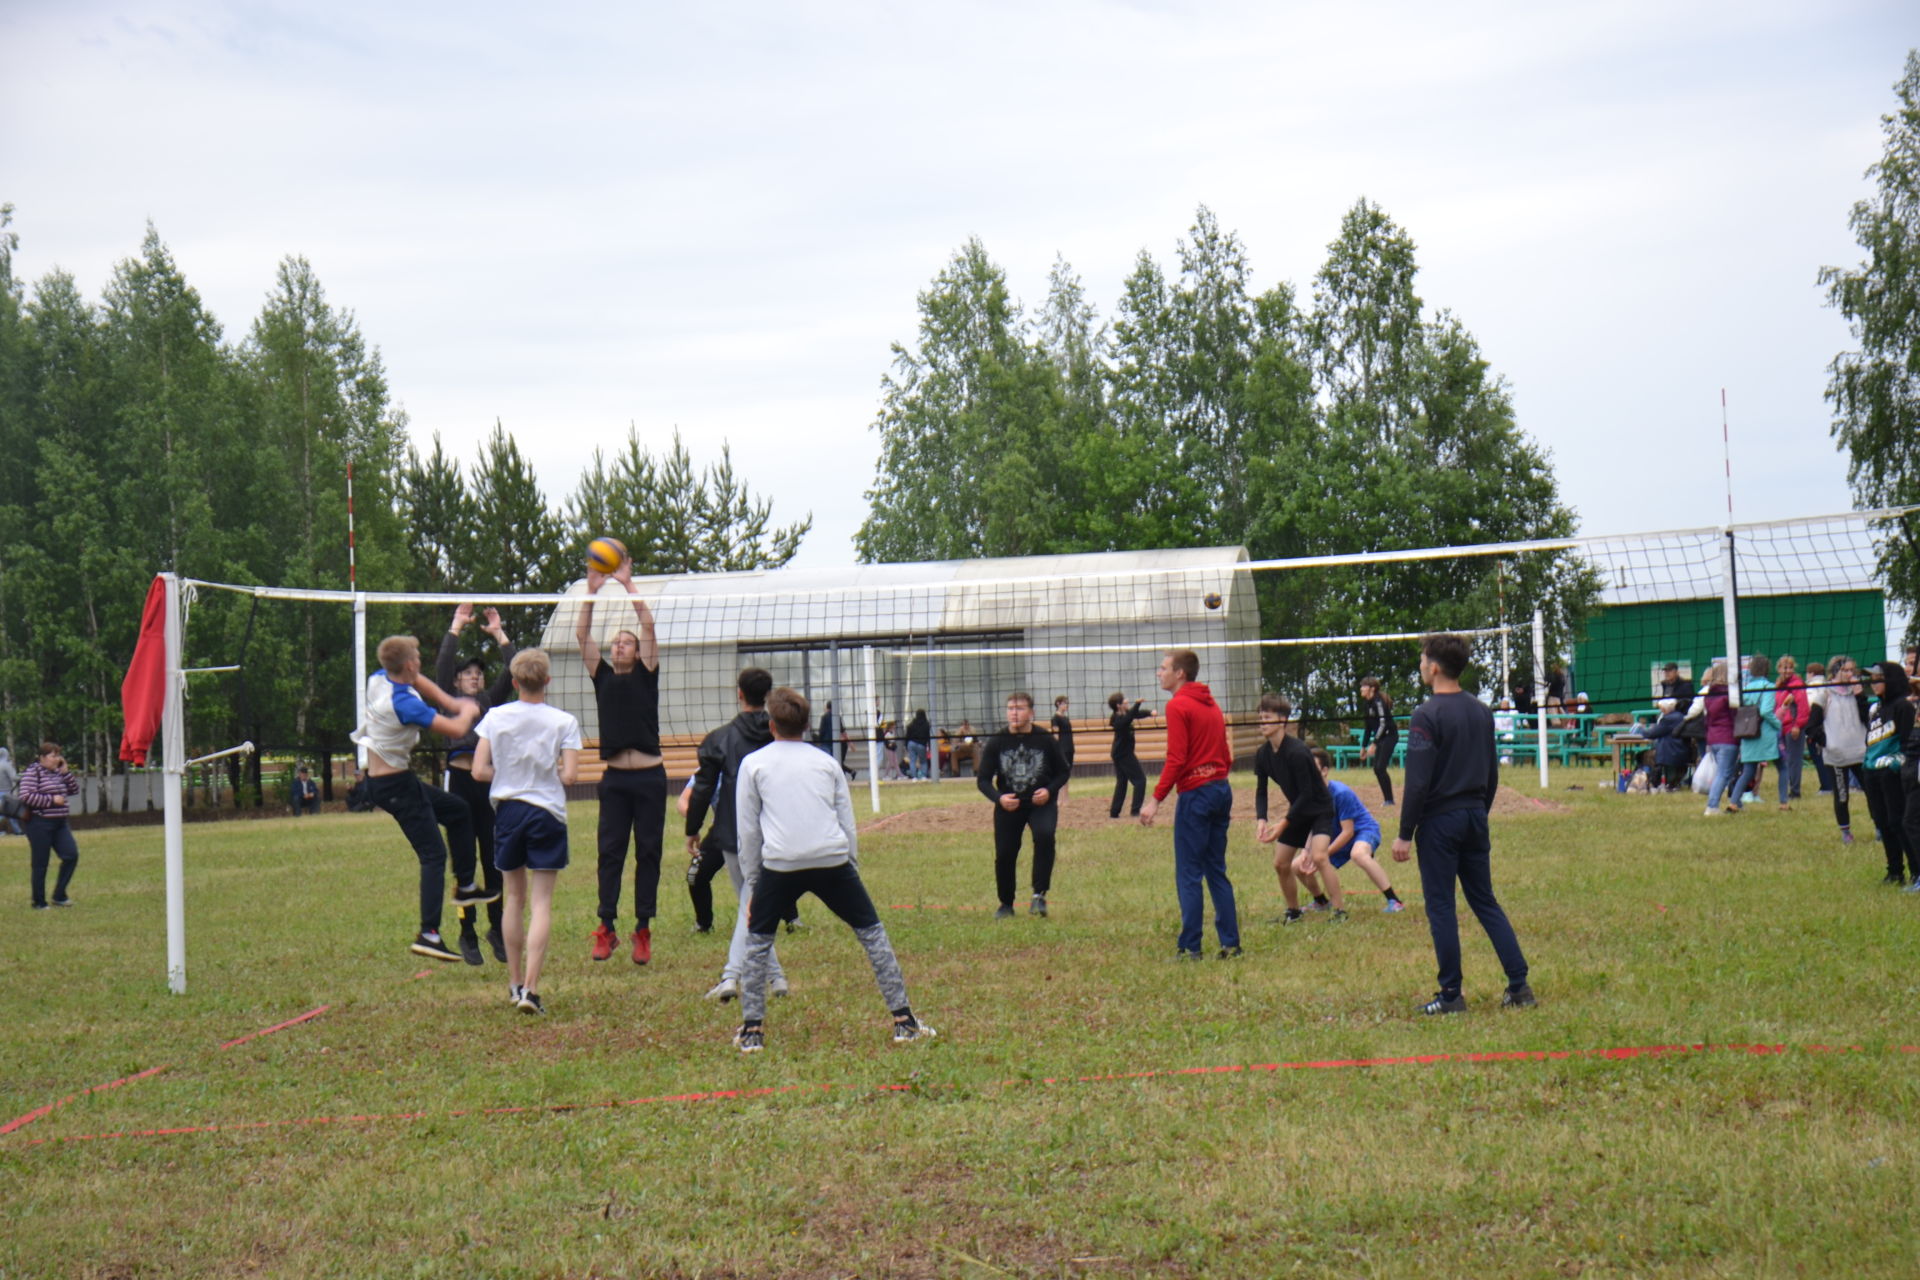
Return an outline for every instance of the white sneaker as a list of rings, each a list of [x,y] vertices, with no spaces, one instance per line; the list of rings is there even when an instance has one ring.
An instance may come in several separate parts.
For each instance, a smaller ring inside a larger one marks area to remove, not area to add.
[[[724,1003],[739,998],[741,994],[740,984],[734,977],[724,977],[705,994],[706,999]]]
[[[790,985],[785,975],[781,974],[772,979],[769,986],[769,994],[774,997],[787,997],[790,992]]]
[[[524,994],[524,987],[520,984],[510,984],[509,989],[509,1003],[517,1007],[519,1004]]]
[[[1713,806],[1709,805],[1705,809],[1703,813],[1703,817],[1711,817],[1718,816],[1719,810]]]

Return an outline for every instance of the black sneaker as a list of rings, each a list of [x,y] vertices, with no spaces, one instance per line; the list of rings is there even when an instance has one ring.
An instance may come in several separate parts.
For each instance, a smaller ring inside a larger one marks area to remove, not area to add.
[[[913,1015],[909,1014],[904,1019],[896,1020],[893,1027],[892,1043],[896,1045],[904,1045],[935,1038],[938,1034],[934,1028],[927,1024],[918,1021]]]
[[[1879,883],[1884,886],[1899,888],[1905,884],[1905,879],[1902,873],[1896,872],[1888,872]]]
[[[1516,988],[1510,988],[1504,993],[1501,1002],[1503,1008],[1521,1008],[1534,1007],[1538,1002],[1529,985],[1523,983]]]
[[[798,916],[786,922],[785,928],[788,934],[796,933],[805,929],[804,922]]]
[[[743,1054],[758,1053],[764,1049],[764,1032],[762,1027],[742,1025],[736,1032],[733,1038],[733,1044]]]
[[[1015,917],[1015,912],[1012,906],[1008,904],[1003,904],[998,908],[994,914],[993,919],[998,920],[1007,919],[1011,919]]]
[[[508,960],[503,935],[498,928],[489,930],[485,937],[487,943],[497,962],[504,963]]]
[[[1328,924],[1336,924],[1348,921],[1348,913],[1343,908],[1332,912],[1328,920]]]
[[[490,892],[482,886],[477,885],[465,888],[456,887],[452,899],[456,907],[478,906],[498,900],[502,894],[497,890]]]
[[[1032,897],[1028,914],[1045,918],[1048,914],[1048,908],[1045,894],[1035,892]]]
[[[545,1011],[539,994],[523,989],[516,1007],[523,1013],[531,1015],[544,1015]]]
[[[1243,957],[1243,949],[1239,946],[1221,948],[1216,957],[1221,960],[1237,959]]]
[[[448,962],[460,961],[461,957],[459,953],[448,946],[438,933],[430,934],[423,931],[417,935],[411,945],[411,951],[416,954]]]
[[[463,931],[459,938],[458,943],[461,958],[470,966],[482,966],[483,960],[477,935],[471,930]]]
[[[71,907],[75,904],[71,898],[53,898],[51,901],[51,906],[57,908],[66,908]]]
[[[1202,959],[1202,953],[1198,950],[1189,951],[1184,949],[1177,949],[1175,959],[1177,962],[1186,961],[1198,961]]]
[[[1456,993],[1450,996],[1441,991],[1419,1008],[1421,1013],[1429,1016],[1459,1014],[1467,1013],[1467,1005],[1462,995]]]
[[[1303,910],[1296,908],[1288,908],[1283,916],[1269,921],[1271,923],[1287,926],[1299,923],[1305,918]]]

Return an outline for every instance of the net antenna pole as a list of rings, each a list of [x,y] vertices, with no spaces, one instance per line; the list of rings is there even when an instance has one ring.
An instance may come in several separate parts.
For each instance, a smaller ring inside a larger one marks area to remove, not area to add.
[[[1725,387],[1721,391],[1727,509],[1722,574],[1723,598],[1723,617],[1729,669],[1727,683],[1730,708],[1741,704],[1741,687],[1744,677],[1738,639],[1737,596],[1735,542],[1731,472],[1730,431]]]
[[[880,764],[881,738],[880,727],[881,715],[876,686],[876,651],[870,644],[864,650],[864,673],[868,723],[867,755],[871,812],[877,816],[880,812]]]
[[[1537,735],[1536,745],[1539,773],[1539,785],[1543,791],[1549,789],[1548,737],[1546,707],[1547,696],[1545,631],[1543,611],[1536,609],[1533,615],[1533,642]]]
[[[1506,560],[1501,560],[1497,562],[1501,664],[1499,696],[1504,698],[1511,690],[1510,651],[1510,630],[1507,617],[1505,598],[1505,578]],[[1497,707],[1499,698],[1494,700]]]
[[[353,661],[356,717],[355,732],[365,723],[367,683],[367,603],[365,594],[356,589],[353,596]],[[357,767],[364,768],[366,763],[366,746],[356,743],[355,754]]]
[[[185,769],[181,586],[179,575],[170,572],[160,575],[165,584],[164,643],[165,678],[162,717],[162,743],[164,830],[164,877],[166,904],[168,986],[175,995],[186,993],[186,953],[184,895],[183,777]]]

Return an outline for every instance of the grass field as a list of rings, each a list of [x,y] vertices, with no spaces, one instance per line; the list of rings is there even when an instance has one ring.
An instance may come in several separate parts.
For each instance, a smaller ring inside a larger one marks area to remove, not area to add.
[[[1386,917],[1364,896],[1347,924],[1278,928],[1275,880],[1241,821],[1230,859],[1248,923],[1243,961],[1174,964],[1170,831],[1098,819],[1062,833],[1051,919],[994,923],[986,804],[966,784],[889,788],[885,807],[965,806],[888,823],[864,837],[862,864],[935,1044],[896,1049],[857,942],[809,899],[806,930],[779,941],[795,994],[770,1010],[767,1053],[743,1059],[728,1044],[737,1014],[698,999],[720,968],[731,907],[712,937],[695,936],[670,838],[653,965],[590,964],[594,806],[573,807],[575,866],[562,875],[544,1021],[508,1009],[503,968],[440,964],[410,956],[415,862],[384,814],[189,828],[189,994],[167,994],[159,830],[84,832],[75,910],[28,912],[24,842],[10,839],[0,1122],[71,1098],[0,1141],[0,1276],[621,1276],[1916,1275],[1920,1250],[1920,898],[1881,889],[1878,846],[1840,848],[1825,801],[1705,822],[1693,797],[1614,796],[1599,773],[1558,775],[1554,803],[1495,817],[1495,875],[1533,967],[1538,1009],[1502,1013],[1492,951],[1466,917],[1467,1017],[1415,1017],[1434,980],[1421,911]],[[227,1048],[222,1045],[323,1006],[317,1017]]]

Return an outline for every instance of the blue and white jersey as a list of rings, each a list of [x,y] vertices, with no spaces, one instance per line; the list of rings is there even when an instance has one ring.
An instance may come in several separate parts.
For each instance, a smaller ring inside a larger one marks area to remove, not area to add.
[[[1364,842],[1377,849],[1381,843],[1381,833],[1377,822],[1357,794],[1345,783],[1329,779],[1328,787],[1335,803],[1335,817],[1337,822],[1353,821],[1355,825],[1354,843]]]
[[[367,685],[365,718],[352,736],[352,740],[377,755],[389,766],[398,769],[407,768],[421,729],[432,726],[436,714],[421,698],[412,685],[396,682],[382,671],[370,677]]]

